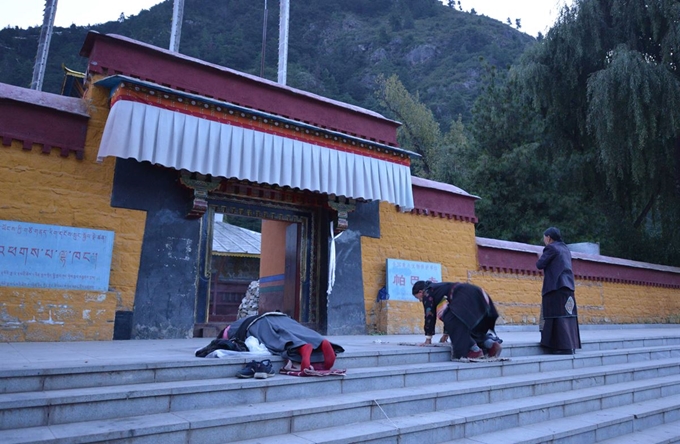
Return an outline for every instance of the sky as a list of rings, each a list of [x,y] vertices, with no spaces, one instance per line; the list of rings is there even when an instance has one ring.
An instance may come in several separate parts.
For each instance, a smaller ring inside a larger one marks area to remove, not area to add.
[[[563,4],[571,4],[573,0],[460,0],[463,10],[469,12],[473,7],[478,15],[485,15],[505,23],[509,17],[514,27],[516,19],[521,19],[521,31],[526,33],[535,37],[540,32],[545,35],[547,31],[552,25],[557,17],[560,9]]]
[[[68,27],[72,24],[79,26],[93,25],[117,20],[122,12],[125,16],[136,15],[142,10],[163,2],[163,0],[58,0],[55,21],[55,26],[62,27]],[[8,26],[24,28],[42,25],[45,0],[0,0],[0,29]]]
[[[560,5],[571,0],[460,0],[463,11],[469,11],[474,8],[478,14],[487,16],[505,22],[510,17],[513,27],[517,18],[521,19],[521,31],[533,36],[540,32],[545,34],[556,18]],[[160,0],[58,0],[55,26],[67,27],[73,24],[80,26],[92,25],[117,20],[122,12],[126,17],[136,15],[141,11],[163,2]],[[45,0],[0,0],[0,29],[8,26],[25,28],[42,25]],[[273,7],[277,2],[271,1],[268,7]]]

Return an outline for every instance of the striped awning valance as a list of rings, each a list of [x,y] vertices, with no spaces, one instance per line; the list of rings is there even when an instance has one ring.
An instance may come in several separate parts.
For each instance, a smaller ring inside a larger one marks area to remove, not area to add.
[[[409,161],[394,162],[378,156],[363,155],[356,150],[342,150],[271,132],[167,108],[154,103],[122,99],[114,101],[105,126],[98,155],[98,161],[108,156],[146,161],[181,170],[186,170],[216,177],[233,178],[259,183],[276,185],[358,199],[387,201],[407,210],[414,208]]]

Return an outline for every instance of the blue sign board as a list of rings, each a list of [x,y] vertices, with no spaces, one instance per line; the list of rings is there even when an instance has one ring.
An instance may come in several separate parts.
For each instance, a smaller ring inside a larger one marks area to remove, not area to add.
[[[0,286],[104,291],[108,290],[113,245],[114,233],[110,231],[8,221],[0,221]]]
[[[398,300],[416,301],[411,292],[412,285],[419,280],[435,282],[441,282],[441,264],[435,263],[409,261],[399,259],[387,259],[387,263],[386,268],[387,272],[386,285],[389,299]]]

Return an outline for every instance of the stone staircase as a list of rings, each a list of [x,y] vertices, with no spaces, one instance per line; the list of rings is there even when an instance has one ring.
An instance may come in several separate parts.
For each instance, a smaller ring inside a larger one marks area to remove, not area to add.
[[[419,443],[665,443],[680,442],[680,334],[660,337],[629,339],[623,337],[587,342],[575,356],[543,355],[537,344],[504,344],[503,361],[478,363],[450,362],[448,348],[408,346],[351,350],[339,355],[335,368],[348,368],[346,376],[306,377],[277,376],[263,380],[244,380],[233,377],[252,356],[170,362],[139,363],[2,370],[0,388],[0,443],[73,443],[96,442],[119,443]],[[282,361],[273,356],[277,370]]]

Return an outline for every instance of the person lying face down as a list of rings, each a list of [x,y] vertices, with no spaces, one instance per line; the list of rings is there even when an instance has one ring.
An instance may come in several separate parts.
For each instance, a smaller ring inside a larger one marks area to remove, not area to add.
[[[336,354],[345,351],[342,347],[329,341],[315,331],[301,324],[284,313],[276,312],[268,312],[260,315],[256,315],[240,319],[228,326],[219,334],[218,338],[244,341],[248,336],[252,336],[259,340],[272,354],[281,356],[294,362],[299,362],[303,370],[312,367],[317,370],[330,370],[335,362]]]

